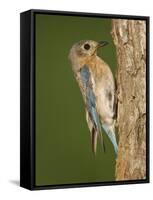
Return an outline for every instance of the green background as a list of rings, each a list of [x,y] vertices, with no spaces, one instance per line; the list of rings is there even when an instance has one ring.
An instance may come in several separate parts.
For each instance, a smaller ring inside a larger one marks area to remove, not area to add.
[[[99,55],[111,66],[113,73],[116,65],[115,54],[115,50],[110,32],[111,30],[111,19],[96,18],[90,17],[67,16],[36,14],[36,181],[37,186],[47,185],[96,182],[113,181],[114,179],[115,167],[115,157],[112,145],[105,135],[104,138],[107,152],[103,153],[99,142],[96,156],[93,155],[91,147],[90,133],[86,121],[83,100],[78,86],[74,77],[68,57],[69,51],[72,45],[77,42],[84,39],[91,39],[97,41],[105,40],[110,44],[99,50]]]

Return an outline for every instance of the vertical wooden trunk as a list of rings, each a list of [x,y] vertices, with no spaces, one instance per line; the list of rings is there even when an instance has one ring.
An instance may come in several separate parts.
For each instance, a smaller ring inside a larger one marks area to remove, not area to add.
[[[112,36],[116,47],[117,55],[118,68],[117,69],[117,93],[118,99],[117,118],[117,122],[119,138],[119,152],[116,164],[116,180],[127,180],[146,179],[146,21],[133,20],[113,19],[112,22]]]

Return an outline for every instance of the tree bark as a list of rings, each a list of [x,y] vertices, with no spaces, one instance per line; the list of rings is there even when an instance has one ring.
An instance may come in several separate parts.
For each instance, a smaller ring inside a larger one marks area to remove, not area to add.
[[[119,140],[119,148],[118,157],[116,163],[116,180],[129,180],[146,179],[146,25],[145,21],[141,20],[134,20],[112,19],[112,36],[116,47],[118,68],[117,66],[117,95],[118,99],[117,108],[117,125]]]

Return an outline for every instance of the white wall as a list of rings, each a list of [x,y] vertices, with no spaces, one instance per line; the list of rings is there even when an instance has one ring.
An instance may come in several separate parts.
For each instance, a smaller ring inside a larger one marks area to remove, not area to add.
[[[81,11],[118,14],[139,15],[150,15],[152,18],[152,9],[151,0],[101,0],[86,1],[78,0],[73,1],[71,0],[18,0],[1,0],[0,5],[0,79],[0,199],[4,200],[11,199],[23,199],[21,200],[30,199],[66,199],[107,199],[125,199],[123,200],[136,199],[143,200],[150,197],[153,189],[153,184],[120,186],[99,187],[93,188],[70,189],[52,190],[31,192],[17,186],[19,179],[19,13],[31,8],[44,9],[60,10]],[[153,77],[153,71],[151,68],[150,72]]]

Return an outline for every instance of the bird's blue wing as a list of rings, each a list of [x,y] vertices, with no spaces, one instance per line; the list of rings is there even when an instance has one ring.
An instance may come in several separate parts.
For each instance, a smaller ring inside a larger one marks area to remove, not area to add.
[[[83,83],[84,87],[87,87],[89,83],[90,78],[90,74],[89,69],[87,65],[84,65],[83,69],[82,67],[80,71],[81,77],[81,79]]]
[[[86,65],[81,69],[80,73],[81,75],[81,79],[83,83],[83,85],[85,89],[86,99],[86,104],[88,111],[89,112],[92,119],[92,120],[98,129],[99,121],[99,119],[96,109],[95,96],[91,87],[90,86],[90,74],[89,69],[87,65]]]
[[[96,100],[95,96],[91,87],[90,81],[91,81],[90,73],[89,69],[87,65],[84,65],[83,69],[82,67],[80,73],[82,82],[85,89],[86,100],[86,104],[89,115],[95,129],[98,133],[101,138],[102,136],[101,125],[100,121],[99,116],[96,109]],[[102,146],[104,150],[103,142],[102,140]]]

